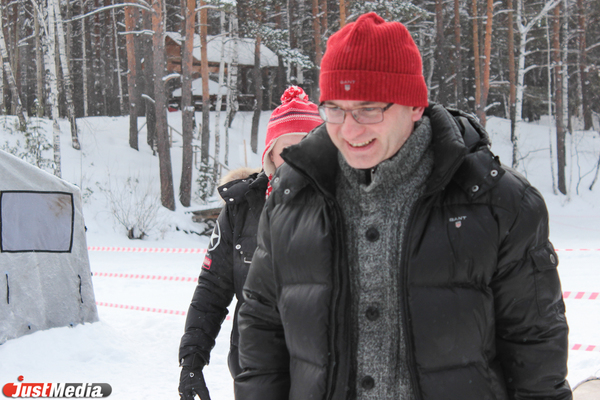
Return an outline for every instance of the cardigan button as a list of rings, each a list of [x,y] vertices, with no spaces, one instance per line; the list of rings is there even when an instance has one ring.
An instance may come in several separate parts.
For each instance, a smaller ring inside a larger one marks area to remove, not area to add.
[[[474,192],[477,192],[479,190],[479,186],[478,185],[475,185],[471,188],[472,192],[476,193]]]
[[[378,230],[376,228],[372,227],[366,231],[366,235],[365,235],[368,241],[373,242],[379,239],[380,235]]]
[[[492,177],[496,177],[498,175],[498,171],[496,170],[492,170],[490,173],[490,174]]]
[[[377,307],[371,306],[372,307],[368,307],[365,314],[367,319],[371,321],[374,321],[378,319],[380,315],[379,309]]]
[[[373,389],[375,385],[375,383],[374,379],[370,376],[365,376],[361,381],[361,385],[363,389],[368,390]]]
[[[239,244],[238,243],[235,247],[235,249],[240,250],[241,249],[241,245]]]

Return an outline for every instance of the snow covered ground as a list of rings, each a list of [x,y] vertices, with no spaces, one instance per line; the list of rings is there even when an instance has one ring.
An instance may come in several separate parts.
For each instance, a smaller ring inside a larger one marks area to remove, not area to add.
[[[112,385],[111,399],[177,399],[178,372],[177,350],[184,327],[185,316],[167,311],[187,311],[203,257],[202,253],[166,253],[89,251],[96,301],[105,304],[156,308],[160,312],[142,311],[98,305],[100,322],[71,328],[57,328],[10,340],[0,346],[0,386],[16,380],[22,374],[27,382],[102,382]],[[163,222],[148,239],[131,241],[111,216],[105,196],[100,187],[109,187],[108,174],[113,184],[121,184],[128,176],[149,181],[154,177],[153,187],[158,188],[158,160],[145,143],[145,127],[140,133],[140,152],[128,148],[128,118],[91,117],[79,120],[81,152],[70,148],[68,122],[62,121],[63,178],[83,188],[85,213],[89,246],[205,249],[207,237],[183,233],[181,229],[201,231],[201,226],[193,223],[179,203],[175,212],[161,211]],[[528,124],[521,139],[522,155],[529,154],[523,163],[528,178],[544,194],[550,213],[551,237],[560,257],[559,269],[564,292],[600,292],[600,186],[591,192],[587,189],[593,178],[593,168],[600,152],[600,139],[597,132],[577,132],[574,136],[571,200],[553,194],[548,149],[548,126]],[[600,345],[600,300],[570,298],[566,299],[571,345]],[[232,381],[226,363],[231,323],[230,318],[224,323],[205,376],[213,400],[233,399]],[[239,113],[230,134],[230,166],[235,167],[244,165],[259,166],[268,114],[264,114],[261,122],[258,155],[249,150],[251,113]],[[569,356],[569,380],[572,386],[592,375],[600,375],[600,351],[571,350]],[[492,149],[506,163],[511,159],[508,121],[491,117],[487,125],[493,144]],[[175,133],[172,155],[174,186],[177,191],[181,167],[180,141]],[[139,279],[106,276],[110,273],[152,275],[159,277],[184,277],[192,280]],[[179,130],[181,125],[179,113],[169,113],[169,123]],[[0,143],[14,142],[15,137],[2,131],[0,126]]]

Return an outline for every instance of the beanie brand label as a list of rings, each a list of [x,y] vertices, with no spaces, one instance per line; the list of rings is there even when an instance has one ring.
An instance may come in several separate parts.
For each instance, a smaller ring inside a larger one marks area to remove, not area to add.
[[[344,89],[347,91],[350,91],[352,83],[353,84],[357,82],[354,80],[343,80],[339,82],[341,83],[340,84],[344,85]]]

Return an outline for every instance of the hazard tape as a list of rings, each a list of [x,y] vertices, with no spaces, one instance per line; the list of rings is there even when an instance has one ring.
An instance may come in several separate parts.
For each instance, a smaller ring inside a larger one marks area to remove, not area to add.
[[[187,277],[167,276],[155,275],[133,274],[114,273],[98,272],[92,272],[93,276],[98,277],[115,277],[119,278],[142,279],[168,281],[191,282],[197,282],[198,278],[196,277]]]
[[[157,308],[149,307],[145,307],[126,305],[110,303],[96,301],[96,305],[114,308],[125,309],[130,310],[151,312],[164,314],[175,315],[180,315],[184,316],[187,314],[185,311],[169,310]],[[571,346],[570,350],[579,351],[586,351],[591,352],[596,351],[600,352],[600,346],[593,345],[579,344],[575,344]],[[231,316],[229,314],[226,318],[226,320],[231,320]]]
[[[145,307],[126,305],[103,302],[96,301],[96,305],[100,306],[130,310],[151,312],[164,314],[175,315],[180,315],[184,316],[187,314],[185,311],[171,310],[149,307]],[[232,316],[228,315],[225,320],[230,320]]]
[[[174,276],[152,275],[137,274],[117,273],[97,272],[93,272],[93,276],[98,277],[114,277],[118,278],[141,279],[164,281],[192,282],[197,283],[198,279],[197,277],[182,277]],[[595,300],[600,299],[600,292],[581,292],[565,291],[563,294],[563,299],[574,299]]]
[[[555,251],[564,251],[568,252],[581,251],[600,251],[600,248],[596,249],[584,249],[586,248],[578,249],[570,249],[566,248],[568,249],[555,249]]]
[[[580,351],[595,352],[600,352],[600,346],[593,345],[579,344],[575,344],[571,346],[570,350]]]
[[[595,300],[599,298],[600,294],[599,292],[576,292],[566,291],[564,292],[563,293],[563,298],[566,299],[580,299],[591,300]]]
[[[89,246],[87,251],[94,251],[117,252],[130,252],[153,253],[177,253],[186,254],[201,253],[205,253],[208,251],[206,249],[194,248],[152,248],[130,247],[111,247],[93,246]]]

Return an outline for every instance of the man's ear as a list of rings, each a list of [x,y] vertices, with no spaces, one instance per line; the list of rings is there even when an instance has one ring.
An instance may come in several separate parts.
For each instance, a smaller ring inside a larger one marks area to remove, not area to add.
[[[269,160],[270,158],[271,162],[275,162],[274,161],[273,151],[271,150],[268,155],[269,155]]]
[[[415,122],[420,120],[424,112],[425,107],[421,106],[419,107],[412,107],[412,121]]]

